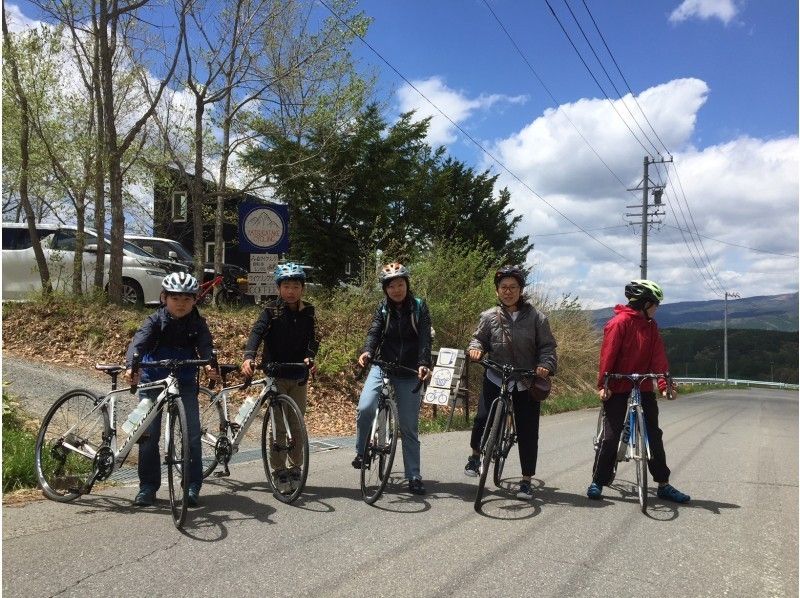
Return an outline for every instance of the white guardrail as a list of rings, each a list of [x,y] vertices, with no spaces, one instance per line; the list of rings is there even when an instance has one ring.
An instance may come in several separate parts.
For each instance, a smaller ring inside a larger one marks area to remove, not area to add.
[[[758,381],[751,380],[729,379],[728,380],[716,378],[682,377],[674,376],[673,381],[679,384],[719,384],[724,385],[761,386],[780,389],[794,390],[798,390],[798,385],[778,382]]]

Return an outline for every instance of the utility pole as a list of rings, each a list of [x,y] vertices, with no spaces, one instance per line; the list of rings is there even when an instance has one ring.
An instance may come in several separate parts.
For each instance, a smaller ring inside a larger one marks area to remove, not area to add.
[[[728,297],[735,298],[740,298],[740,294],[725,291],[724,296],[724,340],[723,345],[724,353],[723,357],[724,365],[724,379],[727,384],[728,378],[728,354],[727,331],[727,318],[728,314],[727,301]]]
[[[649,164],[673,162],[671,155],[668,159],[656,159],[645,156],[643,162],[644,169],[642,182],[634,188],[627,191],[642,190],[642,205],[626,206],[628,208],[641,208],[641,214],[627,213],[627,217],[640,216],[641,222],[629,222],[633,225],[641,224],[642,228],[640,278],[647,279],[647,249],[648,229],[651,224],[662,224],[661,220],[655,220],[658,216],[662,216],[666,213],[661,210],[664,187],[653,183],[649,178]],[[654,200],[653,205],[654,211],[650,213],[649,194],[652,189]]]

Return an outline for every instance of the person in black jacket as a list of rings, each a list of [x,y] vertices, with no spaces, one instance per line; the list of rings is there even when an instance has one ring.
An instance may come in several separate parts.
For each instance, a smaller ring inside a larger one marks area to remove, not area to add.
[[[279,393],[289,395],[297,404],[304,415],[306,410],[308,374],[316,372],[313,361],[319,346],[315,328],[315,308],[302,300],[306,276],[301,266],[290,262],[276,266],[274,274],[279,294],[278,299],[268,303],[251,330],[246,346],[241,371],[246,377],[252,377],[255,367],[255,358],[260,345],[264,345],[261,362],[262,369],[269,362],[292,363],[305,363],[307,368],[285,369],[275,381]],[[298,444],[289,454],[289,468],[286,467],[286,454],[281,451],[273,451],[272,463],[277,465],[274,475],[280,487],[287,487],[291,482],[300,480],[301,471],[299,466],[302,455],[302,446]],[[279,417],[275,427],[278,435],[285,435],[284,422]],[[290,428],[299,423],[292,420]]]
[[[204,318],[200,314],[195,305],[199,285],[194,277],[184,272],[167,274],[162,283],[161,305],[156,312],[150,315],[134,336],[127,350],[125,379],[132,384],[160,380],[170,375],[168,369],[150,368],[132,373],[133,354],[139,354],[143,363],[168,359],[211,359],[213,355],[212,336]],[[181,398],[185,408],[189,440],[190,461],[187,500],[190,506],[197,506],[203,478],[198,395],[198,369],[194,367],[185,367],[178,370],[177,375]],[[159,447],[161,419],[160,413],[140,441],[138,468],[140,488],[134,500],[135,506],[152,506],[161,482],[161,463]],[[140,391],[140,400],[155,401],[162,390],[155,388]],[[209,378],[215,379],[219,376],[210,364],[204,367]]]
[[[402,443],[405,475],[409,482],[409,490],[415,494],[426,494],[420,471],[420,444],[418,436],[418,427],[420,404],[419,392],[412,393],[417,381],[425,378],[431,365],[431,320],[428,308],[423,300],[415,297],[410,290],[408,270],[401,263],[391,263],[384,266],[380,274],[380,280],[386,297],[378,306],[368,333],[365,347],[358,359],[359,366],[366,367],[373,356],[417,371],[417,377],[402,372],[390,373],[389,377],[395,389]],[[359,400],[357,415],[356,457],[351,464],[356,468],[361,468],[363,450],[375,415],[382,385],[381,368],[371,367]]]

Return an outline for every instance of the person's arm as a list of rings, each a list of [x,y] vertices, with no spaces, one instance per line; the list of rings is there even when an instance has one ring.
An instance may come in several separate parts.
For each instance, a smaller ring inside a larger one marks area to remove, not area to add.
[[[536,330],[536,336],[535,340],[536,344],[537,364],[537,375],[555,375],[557,366],[557,354],[556,350],[557,344],[556,340],[552,333],[547,317],[542,314],[537,313]]]
[[[623,331],[618,323],[611,321],[605,325],[603,339],[600,352],[598,376],[597,381],[597,389],[602,392],[604,388],[604,376],[605,372],[609,372],[613,373],[614,365],[622,345],[623,335]]]
[[[468,353],[470,358],[477,361],[481,358],[484,353],[490,352],[491,348],[491,317],[486,317],[485,313],[480,315],[478,326],[472,337],[468,346]]]
[[[425,301],[422,301],[420,307],[420,316],[418,324],[417,322],[418,332],[418,368],[423,367],[430,368],[432,362],[431,349],[432,340],[431,337],[431,319],[429,309]]]
[[[212,359],[214,355],[213,340],[210,330],[204,318],[200,317],[200,323],[197,344],[197,352],[200,359]],[[211,364],[203,366],[207,376],[211,380],[219,380],[218,370]]]
[[[382,303],[377,306],[372,322],[368,331],[366,341],[363,349],[362,354],[368,354],[372,357],[380,344],[383,335],[383,331],[385,323],[384,317],[382,311]]]
[[[245,376],[249,377],[253,375],[255,364],[255,358],[260,344],[264,341],[264,360],[268,359],[267,354],[268,351],[265,340],[265,336],[269,328],[270,322],[273,315],[268,307],[264,309],[252,328],[246,344],[241,371]]]
[[[156,329],[160,326],[160,320],[157,312],[148,317],[136,333],[130,343],[126,353],[126,370],[123,376],[125,380],[132,384],[138,384],[140,377],[140,371],[133,375],[132,367],[134,355],[138,354],[139,358],[150,352],[154,346],[160,330]]]

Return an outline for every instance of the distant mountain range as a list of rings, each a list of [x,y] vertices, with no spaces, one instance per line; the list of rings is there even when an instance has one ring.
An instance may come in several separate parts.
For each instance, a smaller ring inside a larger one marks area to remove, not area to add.
[[[798,332],[798,293],[751,297],[739,299],[728,299],[728,329],[757,329]],[[714,300],[691,302],[666,303],[660,307],[656,315],[656,319],[660,328],[718,329],[723,327],[724,309],[724,300]],[[613,314],[613,307],[594,310],[587,310],[596,325],[601,328]]]

